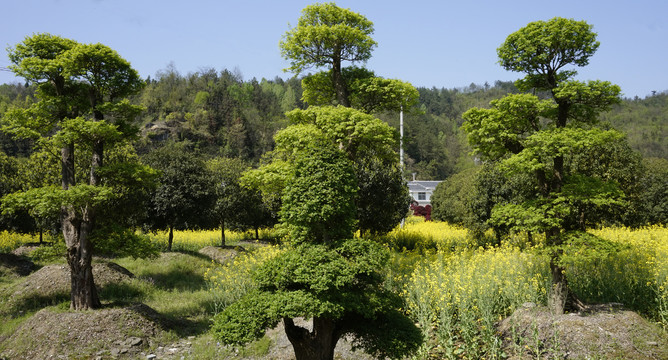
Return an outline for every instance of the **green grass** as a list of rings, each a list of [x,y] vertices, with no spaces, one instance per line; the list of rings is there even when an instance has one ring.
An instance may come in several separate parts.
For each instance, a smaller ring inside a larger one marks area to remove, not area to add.
[[[205,257],[186,253],[164,253],[157,259],[137,259],[127,258],[117,259],[115,262],[131,271],[136,277],[130,284],[124,288],[115,289],[101,298],[124,303],[133,302],[142,302],[166,317],[176,325],[175,329],[180,336],[200,335],[208,329],[210,319],[212,315],[211,296],[204,278],[204,273],[211,264],[211,260]]]

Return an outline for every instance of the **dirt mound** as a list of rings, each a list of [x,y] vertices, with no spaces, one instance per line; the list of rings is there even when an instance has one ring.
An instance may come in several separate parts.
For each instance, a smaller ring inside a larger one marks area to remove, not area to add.
[[[20,276],[26,276],[37,269],[37,266],[31,261],[25,257],[13,254],[0,253],[0,275],[5,276],[9,276],[13,277]]]
[[[226,247],[224,248],[211,246],[207,246],[198,251],[199,253],[204,255],[208,257],[217,262],[222,264],[235,258],[240,253],[245,251],[244,247],[239,246],[233,247]]]
[[[578,359],[594,358],[645,359],[668,359],[668,338],[660,329],[632,311],[624,310],[620,304],[609,304],[593,306],[585,313],[554,315],[545,307],[537,307],[533,304],[526,304],[512,315],[501,322],[498,329],[504,340],[504,346],[511,359],[559,358]]]
[[[38,249],[41,245],[38,243],[27,243],[17,248],[12,251],[12,254],[20,256],[27,256],[31,254],[34,250]]]
[[[77,312],[55,312],[50,309],[43,309],[27,320],[8,338],[0,346],[0,356],[13,359],[60,358],[93,358],[97,356],[104,358],[114,357],[129,358],[137,358],[140,354],[155,346],[165,333],[165,327],[158,313],[146,305],[138,304],[129,307]]]

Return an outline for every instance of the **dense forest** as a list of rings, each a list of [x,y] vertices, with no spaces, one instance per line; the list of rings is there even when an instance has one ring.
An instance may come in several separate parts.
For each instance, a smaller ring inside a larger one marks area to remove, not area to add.
[[[208,155],[238,158],[256,165],[261,161],[262,155],[273,148],[273,135],[288,124],[284,113],[295,108],[306,108],[307,104],[302,99],[301,78],[245,80],[239,71],[211,69],[184,75],[171,66],[146,79],[146,87],[132,99],[133,103],[145,107],[140,123],[141,137],[136,143],[137,153],[146,154],[170,141],[187,143],[189,147]],[[424,180],[443,180],[474,165],[465,135],[461,129],[462,113],[472,107],[487,107],[490,101],[518,91],[512,82],[497,81],[492,85],[485,83],[453,88],[418,88],[420,105],[405,112],[405,148],[407,173]],[[601,116],[601,121],[627,134],[630,145],[645,157],[668,159],[667,129],[668,117],[668,90],[643,98],[626,99]],[[29,105],[33,100],[34,88],[21,84],[0,84],[0,117],[10,105]],[[0,132],[0,143],[5,154],[12,156],[28,156],[31,150],[30,144],[14,140]],[[394,128],[399,129],[399,113],[383,112],[375,114]]]

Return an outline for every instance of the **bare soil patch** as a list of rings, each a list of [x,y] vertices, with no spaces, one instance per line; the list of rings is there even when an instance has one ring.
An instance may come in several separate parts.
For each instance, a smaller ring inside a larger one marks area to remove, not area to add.
[[[537,307],[532,304],[526,304],[512,315],[501,322],[498,329],[502,335],[507,355],[511,353],[510,359],[533,359],[538,358],[581,359],[668,359],[668,337],[656,325],[649,322],[634,312],[623,309],[620,304],[607,304],[590,306],[589,310],[583,313],[577,313],[554,315],[545,307]]]
[[[221,264],[223,264],[233,259],[241,253],[242,253],[246,250],[240,246],[231,247],[231,246],[224,247],[212,246],[207,246],[198,251],[200,254],[204,255]]]
[[[29,255],[35,250],[43,246],[38,243],[27,243],[17,248],[12,251],[12,254],[21,256],[25,256]],[[49,244],[42,244],[46,246]]]

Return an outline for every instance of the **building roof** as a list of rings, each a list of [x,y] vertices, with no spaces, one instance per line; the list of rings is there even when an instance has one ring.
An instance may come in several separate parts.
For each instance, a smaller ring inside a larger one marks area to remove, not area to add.
[[[433,191],[436,187],[441,181],[408,181],[407,183],[410,191],[412,192]]]

